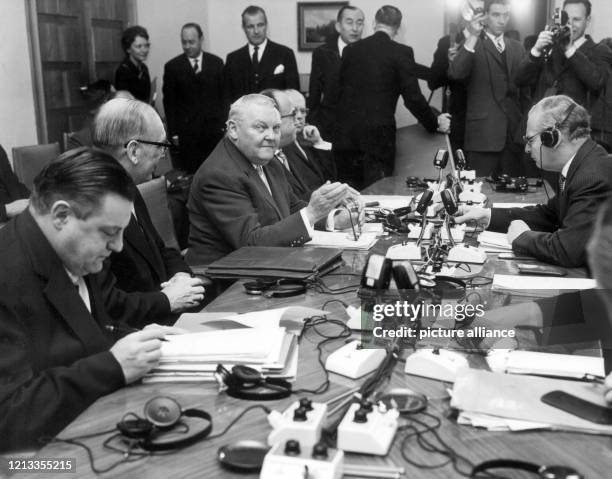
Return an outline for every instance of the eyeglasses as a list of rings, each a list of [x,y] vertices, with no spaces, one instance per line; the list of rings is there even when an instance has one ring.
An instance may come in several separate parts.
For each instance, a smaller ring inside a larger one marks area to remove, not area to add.
[[[295,117],[298,111],[295,107],[294,109],[292,109],[290,113],[283,115],[281,115],[281,119],[286,118],[294,118],[295,120]]]
[[[296,112],[298,112],[302,114],[307,115],[309,112],[310,111],[309,108],[308,108],[302,107],[304,108],[296,108]]]
[[[132,139],[123,144],[124,148],[127,148],[128,144],[132,141],[135,141],[144,144],[152,145],[157,147],[160,148],[168,149],[174,147],[174,145],[170,142],[158,142],[146,140],[138,139]]]
[[[531,144],[535,138],[536,139],[539,136],[541,132],[539,132],[529,137],[525,136],[522,137],[523,143],[527,146],[531,146]]]

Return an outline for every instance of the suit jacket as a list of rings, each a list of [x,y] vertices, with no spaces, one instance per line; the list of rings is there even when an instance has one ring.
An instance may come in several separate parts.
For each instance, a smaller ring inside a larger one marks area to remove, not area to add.
[[[37,439],[44,435],[53,436],[57,433],[98,398],[124,386],[125,382],[121,367],[109,350],[116,339],[103,327],[111,322],[103,304],[113,293],[112,289],[104,288],[100,275],[89,275],[85,277],[90,296],[92,313],[89,312],[68,276],[59,258],[27,210],[0,231],[0,344],[0,403],[4,412],[0,416],[0,449],[8,450],[37,445]]]
[[[545,56],[535,57],[530,54],[523,60],[517,73],[517,84],[535,86],[534,100],[538,101],[546,96],[561,94],[566,95],[589,110],[592,103],[591,99],[597,97],[607,80],[612,59],[612,52],[604,45],[595,43],[588,35],[586,40],[568,60],[559,48],[553,48],[549,59],[545,61]]]
[[[452,126],[450,136],[451,142],[454,148],[463,148],[465,132],[465,118],[467,106],[467,94],[465,85],[463,82],[451,80],[448,75],[448,51],[451,45],[451,37],[448,35],[441,38],[438,42],[437,46],[430,69],[430,77],[428,82],[428,86],[432,91],[441,87],[447,87],[449,95],[443,95],[443,111],[452,114]],[[463,34],[459,33],[454,39],[463,42]]]
[[[416,76],[413,51],[410,47],[394,42],[385,32],[377,32],[371,36],[349,45],[343,51],[340,75],[340,93],[338,105],[336,109],[337,117],[335,132],[333,139],[334,148],[340,150],[358,150],[394,161],[395,141],[395,112],[398,98],[401,94],[406,106],[428,131],[434,132],[437,128],[437,119],[421,93]]]
[[[30,192],[26,186],[20,183],[12,169],[5,151],[0,145],[0,223],[8,220],[5,205],[19,199],[24,199],[30,197]]]
[[[315,148],[311,146],[300,145],[302,152],[295,142],[283,148],[289,164],[292,171],[295,176],[299,177],[309,191],[308,197],[304,201],[308,201],[310,197],[310,193],[321,186],[328,180],[333,181],[335,178],[335,174],[332,175],[332,171],[335,165],[332,155],[330,151]]]
[[[189,59],[185,54],[180,55],[165,63],[163,81],[163,102],[170,136],[178,135],[182,163],[191,174],[196,171],[198,166],[210,153],[222,136],[222,130],[225,117],[223,98],[223,62],[219,57],[203,51],[201,70],[196,74],[193,69]]]
[[[491,39],[487,35],[478,39],[473,53],[461,47],[456,56],[449,66],[448,74],[451,79],[465,82],[467,93],[467,104],[465,134],[465,149],[470,151],[498,152],[505,148],[508,136],[517,144],[521,143],[521,138],[525,131],[521,125],[523,113],[528,103],[527,93],[517,87],[516,78],[522,61],[525,55],[524,49],[520,42],[506,37],[504,55],[500,54]]]
[[[305,202],[299,200],[292,191],[286,179],[283,166],[275,159],[263,167],[272,192],[272,196],[252,165],[228,138],[223,138],[195,175],[187,204],[190,222],[189,248],[186,259],[189,264],[206,265],[243,246],[299,246],[310,239],[299,210],[306,206]]]
[[[309,85],[309,94],[307,100],[307,105],[310,110],[308,118],[309,122],[317,126],[323,138],[331,138],[335,116],[335,111],[339,94],[339,83],[341,59],[338,48],[337,36],[334,41],[326,43],[316,48],[312,53],[311,70]]]
[[[228,105],[245,94],[256,93],[268,88],[281,89],[300,89],[297,65],[293,50],[285,46],[275,43],[268,39],[263,55],[259,60],[259,81],[255,80],[252,62],[247,45],[228,54],[224,71],[225,99]],[[276,70],[282,67],[283,72],[274,74]]]
[[[515,239],[512,245],[514,251],[519,254],[527,254],[547,262],[569,267],[586,266],[586,245],[589,239],[598,208],[612,194],[612,165],[605,150],[589,139],[581,147],[572,161],[567,175],[563,192],[550,199],[548,203],[531,207],[503,209],[493,208],[488,230],[506,232],[511,220],[524,220],[532,230],[525,232]]]
[[[124,246],[121,252],[112,252],[110,259],[110,268],[116,279],[116,286],[124,291],[138,293],[142,296],[142,301],[150,302],[154,316],[147,321],[169,322],[174,318],[170,314],[170,305],[166,296],[160,292],[160,284],[166,281],[179,272],[191,273],[190,269],[183,260],[179,251],[166,247],[153,224],[144,201],[137,188],[135,192],[134,209],[136,217],[132,214],[130,221],[124,232]],[[142,324],[133,324],[133,326],[142,326]]]
[[[151,97],[151,82],[147,65],[143,63],[140,70],[129,58],[125,58],[116,70],[115,77],[115,83],[114,85],[117,90],[128,90],[137,99],[149,104]]]

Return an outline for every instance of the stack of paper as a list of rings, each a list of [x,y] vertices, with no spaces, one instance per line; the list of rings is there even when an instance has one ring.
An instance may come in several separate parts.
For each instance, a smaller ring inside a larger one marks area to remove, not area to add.
[[[297,373],[298,348],[297,337],[303,326],[303,318],[324,312],[307,308],[281,308],[277,309],[243,314],[227,313],[225,317],[215,313],[195,313],[181,315],[175,326],[192,331],[182,335],[168,335],[161,348],[161,358],[158,366],[144,377],[144,382],[173,382],[214,381],[213,374],[218,364],[223,364],[227,369],[237,364],[247,365],[261,372],[266,376],[294,380]]]
[[[494,274],[491,290],[510,292],[517,296],[544,297],[557,296],[561,291],[591,289],[596,287],[596,280],[585,278],[574,278],[541,276],[519,275],[510,275]]]
[[[523,207],[534,206],[537,204],[533,203],[493,203],[492,207],[495,208],[512,208]]]
[[[512,245],[508,242],[506,233],[499,233],[487,231],[482,231],[478,237],[479,247],[483,249],[487,252],[491,252],[495,253],[502,252],[508,252],[512,251]]]
[[[341,248],[345,250],[368,250],[377,242],[377,233],[373,232],[368,232],[362,233],[355,241],[353,233],[350,229],[345,231],[339,232],[315,231],[311,240],[305,244],[308,246],[327,247],[336,248]]]
[[[589,383],[530,376],[501,374],[480,370],[470,369],[458,377],[453,385],[451,406],[461,411],[460,422],[493,429],[523,430],[530,428],[542,428],[582,432],[607,435],[612,435],[612,425],[605,425],[583,419],[570,413],[542,402],[541,397],[550,392],[559,390],[604,407],[603,388]]]

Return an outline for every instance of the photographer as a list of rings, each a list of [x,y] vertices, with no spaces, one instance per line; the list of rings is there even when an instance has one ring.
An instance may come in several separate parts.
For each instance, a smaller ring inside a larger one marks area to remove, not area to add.
[[[555,18],[555,24],[540,33],[535,44],[521,66],[517,75],[517,85],[535,87],[534,103],[545,97],[560,94],[565,94],[590,111],[595,99],[599,95],[607,80],[609,73],[609,67],[612,62],[612,53],[605,45],[597,44],[585,33],[591,19],[591,4],[589,0],[565,0],[563,10],[567,17],[566,23],[560,18]]]

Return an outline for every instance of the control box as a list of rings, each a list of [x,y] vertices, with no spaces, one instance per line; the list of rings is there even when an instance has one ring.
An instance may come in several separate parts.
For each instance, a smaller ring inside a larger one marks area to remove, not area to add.
[[[265,456],[261,472],[260,479],[341,479],[343,472],[344,451],[330,448],[321,442],[312,446],[302,446],[298,440],[289,440],[285,442],[280,442],[273,446]]]
[[[292,439],[297,439],[304,446],[312,446],[318,442],[320,438],[322,426],[325,420],[327,413],[327,405],[323,403],[316,403],[307,398],[301,398],[282,413],[273,410],[268,416],[268,421],[273,429],[268,436],[268,444],[272,445]]]
[[[337,447],[342,451],[376,455],[387,455],[396,433],[398,426],[399,411],[395,408],[387,409],[383,404],[377,405],[364,401],[360,403],[353,403],[339,425],[337,432]]]

